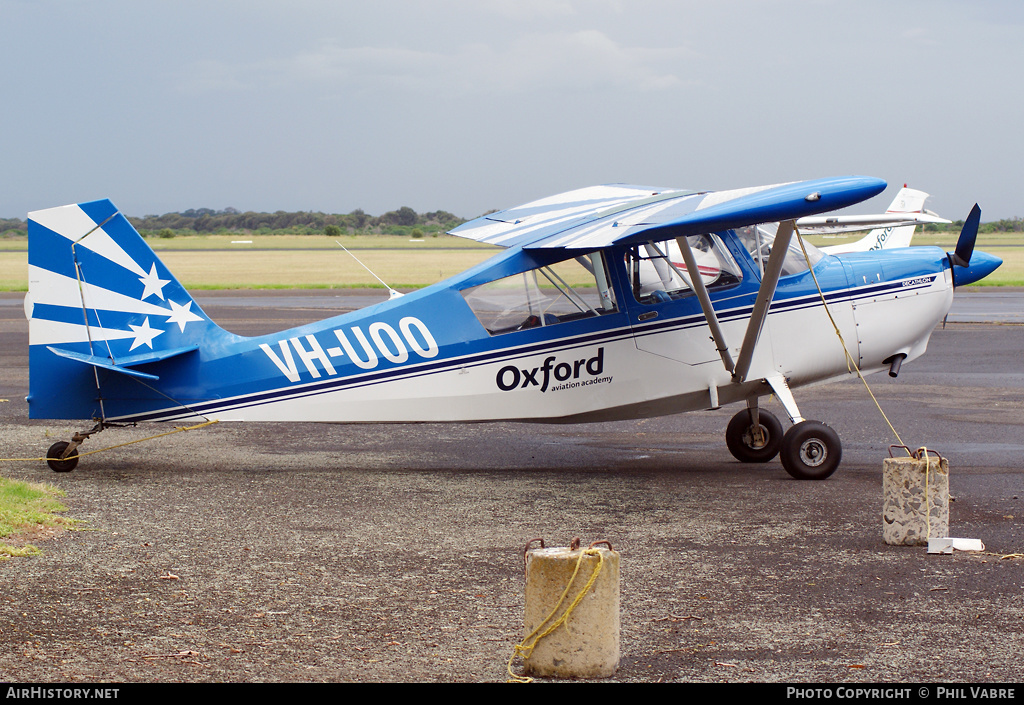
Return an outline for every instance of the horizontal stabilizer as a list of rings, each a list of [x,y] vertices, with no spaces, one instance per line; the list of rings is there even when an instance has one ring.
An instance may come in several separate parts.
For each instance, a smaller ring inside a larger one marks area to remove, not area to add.
[[[142,379],[158,380],[159,376],[130,369],[132,367],[149,363],[157,362],[198,350],[198,345],[170,350],[160,350],[153,352],[126,357],[115,363],[109,358],[66,350],[52,346],[47,346],[47,350],[58,356],[95,367]]]

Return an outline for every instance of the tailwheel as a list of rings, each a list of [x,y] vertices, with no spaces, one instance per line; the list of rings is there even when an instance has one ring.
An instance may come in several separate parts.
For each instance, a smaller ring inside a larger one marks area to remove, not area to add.
[[[73,448],[71,443],[60,441],[52,445],[47,452],[46,457],[48,466],[55,472],[69,472],[75,469],[78,463],[79,459],[77,451],[78,444],[76,442]],[[64,459],[65,455],[72,456]]]
[[[842,454],[841,442],[835,431],[821,422],[805,420],[796,424],[787,431],[782,439],[781,460],[784,468],[793,478],[803,480],[824,480],[833,474],[838,467]]]
[[[749,408],[740,411],[732,418],[726,429],[726,440],[729,450],[738,461],[749,463],[762,463],[770,461],[779,453],[783,443],[783,434],[781,422],[770,412],[758,409],[756,427],[753,421],[754,410]]]
[[[71,443],[62,441],[53,444],[47,452],[46,458],[48,466],[55,472],[70,472],[77,466],[79,458],[79,447],[91,436],[113,425],[101,420],[90,430],[73,433]]]

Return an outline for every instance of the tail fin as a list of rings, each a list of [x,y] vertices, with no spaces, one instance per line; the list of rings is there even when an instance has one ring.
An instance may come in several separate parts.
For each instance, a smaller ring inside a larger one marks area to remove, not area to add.
[[[30,321],[30,417],[35,418],[105,418],[100,382],[125,376],[153,380],[160,378],[151,367],[144,371],[136,368],[194,352],[210,333],[221,330],[210,320],[124,216],[107,199],[29,213],[29,292],[26,299],[26,312]]]

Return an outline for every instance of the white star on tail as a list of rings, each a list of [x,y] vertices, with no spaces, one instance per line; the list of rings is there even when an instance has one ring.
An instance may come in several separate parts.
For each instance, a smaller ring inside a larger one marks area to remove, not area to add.
[[[153,349],[152,340],[165,331],[156,329],[150,327],[148,316],[144,319],[143,326],[138,326],[129,324],[135,335],[135,339],[129,350],[129,352],[144,344]]]
[[[144,284],[144,291],[140,299],[144,300],[149,296],[155,294],[163,301],[164,297],[162,290],[164,286],[170,282],[170,280],[163,280],[159,278],[156,270],[156,266],[154,261],[149,274],[139,277],[139,281]]]
[[[179,327],[181,332],[184,332],[185,327],[188,322],[203,320],[202,317],[190,311],[192,301],[190,300],[184,305],[179,305],[172,301],[168,301],[173,313],[167,317],[167,323],[176,323]]]

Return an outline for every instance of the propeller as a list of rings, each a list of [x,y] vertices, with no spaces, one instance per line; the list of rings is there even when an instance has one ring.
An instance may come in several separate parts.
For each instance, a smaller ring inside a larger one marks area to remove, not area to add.
[[[976,203],[964,223],[954,252],[947,254],[952,270],[953,286],[958,287],[973,283],[984,278],[1002,264],[1002,259],[984,252],[974,252],[981,212],[980,208]]]
[[[979,205],[975,204],[964,223],[953,253],[948,253],[951,264],[963,267],[969,267],[975,244],[980,221],[981,211]]]

